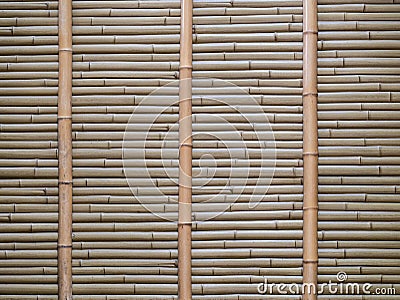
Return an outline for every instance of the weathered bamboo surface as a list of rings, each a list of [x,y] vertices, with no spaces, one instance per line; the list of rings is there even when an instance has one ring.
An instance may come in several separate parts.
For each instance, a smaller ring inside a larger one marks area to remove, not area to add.
[[[193,178],[193,299],[277,299],[276,295],[257,295],[257,284],[267,276],[269,282],[302,282],[302,269],[302,1],[220,0],[216,1],[194,1],[193,60],[193,78],[210,77],[228,80],[252,95],[264,113],[255,112],[241,96],[195,86],[194,94],[207,94],[244,109],[256,122],[262,122],[265,112],[275,136],[276,161],[262,159],[271,149],[270,143],[260,148],[252,133],[253,128],[231,107],[217,105],[205,97],[193,99],[193,133],[218,132],[226,144],[198,134],[193,141],[193,173],[198,174],[204,166],[218,165],[206,188],[199,186],[205,181],[201,176]],[[177,226],[148,212],[132,194],[125,179],[122,158],[123,134],[132,111],[152,90],[178,79],[179,55],[179,1],[81,1],[73,0],[73,164],[74,186],[73,263],[74,299],[177,299]],[[338,271],[346,271],[351,282],[370,282],[377,286],[396,286],[399,292],[400,168],[400,2],[396,0],[320,0],[318,10],[319,156],[319,282],[333,281]],[[1,1],[0,6],[0,177],[0,299],[57,299],[57,290],[57,60],[57,1]],[[179,117],[175,108],[168,108],[150,133],[145,152],[151,177],[157,179],[156,188],[143,174],[140,148],[148,113],[137,116],[137,141],[129,141],[139,158],[123,162],[135,175],[135,193],[154,213],[172,219],[177,213],[177,187],[171,179],[178,176],[178,131],[171,130],[167,141],[160,138]],[[253,188],[259,175],[269,174],[275,164],[275,172],[268,193],[254,209],[247,207],[251,193],[261,194],[266,187]],[[243,134],[243,141],[235,140],[231,127],[223,123],[210,123],[209,113],[221,115]],[[324,295],[318,299],[396,299],[386,296],[362,296]],[[200,221],[214,215],[241,194],[236,202],[230,205],[225,213],[210,221]],[[205,156],[211,153],[218,158],[214,160]],[[213,202],[202,204],[213,196]],[[281,299],[301,299],[295,296]]]
[[[326,281],[328,276],[335,272],[328,266],[333,263],[336,269],[355,268],[357,272],[347,271],[350,282],[374,282],[378,285],[397,286],[398,271],[391,275],[392,270],[399,270],[399,243],[398,221],[393,214],[399,214],[399,181],[400,169],[397,161],[399,157],[397,126],[400,116],[398,101],[399,82],[400,78],[397,71],[400,54],[394,45],[399,42],[399,37],[391,35],[399,29],[399,23],[392,18],[399,10],[399,3],[390,0],[385,4],[381,1],[342,1],[335,5],[319,1],[319,16],[324,16],[319,25],[319,151],[320,155],[319,164],[320,175],[319,186],[320,214],[319,234],[338,244],[325,248],[320,245],[319,254],[321,258],[326,257],[325,251],[333,253],[338,250],[343,252],[341,264],[334,261],[339,257],[330,258],[326,261],[321,259],[319,265],[319,281]],[[320,63],[327,59],[331,59],[333,53],[342,62],[331,70]],[[358,216],[352,220],[343,218],[342,211],[352,212]],[[365,296],[365,299],[378,299],[383,296]],[[393,236],[383,238],[387,228]],[[350,221],[345,229],[337,230],[337,226],[342,226]],[[329,223],[336,220],[336,225],[325,227]],[[347,237],[339,237],[338,232],[346,233]],[[342,205],[342,210],[332,206]],[[323,216],[330,211],[331,217]],[[353,294],[349,299],[358,299]],[[385,296],[395,299],[399,296]]]

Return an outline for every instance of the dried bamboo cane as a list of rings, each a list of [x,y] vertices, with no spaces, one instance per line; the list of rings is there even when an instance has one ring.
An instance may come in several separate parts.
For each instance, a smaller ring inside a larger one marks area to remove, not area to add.
[[[58,194],[59,199],[58,230],[58,299],[63,300],[72,300],[72,129],[71,125],[72,121],[72,110],[71,106],[72,90],[72,0],[59,0],[59,21],[58,25],[59,43],[59,76],[58,99],[58,184],[59,191]]]
[[[178,295],[180,300],[188,300],[192,299],[191,260],[191,229],[192,178],[192,82],[192,27],[193,5],[192,0],[181,0],[181,22],[180,45],[180,64],[179,69],[180,73],[179,94],[179,197],[178,238]]]
[[[317,99],[318,95],[317,84],[317,41],[318,35],[317,12],[317,0],[304,0],[303,3],[303,161],[304,165],[303,182],[304,186],[303,213],[303,283],[311,284],[317,287],[318,253],[318,240],[317,236],[318,226],[318,134],[317,111]],[[302,298],[308,300],[317,299],[316,293],[308,293],[306,288]]]

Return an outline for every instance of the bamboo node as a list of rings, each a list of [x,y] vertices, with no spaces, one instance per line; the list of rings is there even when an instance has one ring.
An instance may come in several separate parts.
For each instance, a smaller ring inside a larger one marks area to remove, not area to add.
[[[72,48],[59,48],[59,52],[72,52]]]
[[[303,206],[303,211],[306,210],[318,210],[318,206],[305,206],[304,208]]]
[[[178,221],[178,226],[188,225],[192,226],[192,223],[194,222],[190,221]]]
[[[303,31],[303,34],[318,34],[318,31],[316,30],[307,30]]]
[[[303,259],[303,263],[318,263],[318,259]]]
[[[58,120],[68,119],[72,119],[72,116],[58,116],[57,119]]]
[[[318,96],[318,92],[311,92],[307,93],[303,93],[302,96],[305,97],[310,95],[313,96]]]
[[[58,181],[58,184],[71,184],[74,182],[72,181]]]
[[[72,248],[72,244],[57,244],[57,248]]]
[[[318,156],[319,153],[317,152],[303,152],[303,154],[301,155],[306,156]]]
[[[182,147],[188,147],[193,148],[193,144],[189,143],[182,143],[178,146],[181,148]]]
[[[181,65],[180,67],[179,65],[179,70],[184,69],[193,69],[192,65]]]

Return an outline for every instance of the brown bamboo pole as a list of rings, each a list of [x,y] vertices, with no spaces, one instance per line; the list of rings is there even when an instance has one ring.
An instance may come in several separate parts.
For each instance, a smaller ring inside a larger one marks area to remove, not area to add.
[[[317,235],[318,227],[318,138],[317,105],[318,94],[317,85],[317,48],[318,34],[317,11],[317,0],[304,0],[303,3],[303,169],[304,198],[303,201],[303,283],[317,287],[318,257],[318,239]],[[316,293],[308,293],[308,288],[303,295],[303,300],[312,300],[317,299]]]
[[[57,247],[58,253],[58,300],[72,300],[72,103],[71,105],[72,97],[72,0],[59,0],[58,36],[59,40],[59,53],[58,120],[58,196],[58,243]]]
[[[180,61],[179,72],[180,76],[179,89],[179,169],[178,224],[178,295],[180,300],[192,300],[191,256],[191,237],[192,191],[192,31],[193,5],[192,0],[181,0],[180,51]]]

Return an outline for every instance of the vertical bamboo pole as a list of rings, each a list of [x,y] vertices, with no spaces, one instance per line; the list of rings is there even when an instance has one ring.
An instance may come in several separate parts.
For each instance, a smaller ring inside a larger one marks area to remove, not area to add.
[[[192,183],[192,27],[193,5],[192,0],[181,0],[181,18],[180,41],[180,63],[179,70],[180,74],[179,91],[179,194],[178,199],[179,203],[178,208],[178,293],[180,300],[192,300],[191,258],[191,237]]]
[[[317,286],[318,258],[318,239],[317,235],[318,229],[318,134],[317,111],[317,99],[318,95],[317,82],[317,46],[318,36],[317,9],[317,0],[303,0],[303,161],[304,165],[303,180],[304,188],[303,211],[303,282]],[[312,300],[317,299],[316,293],[308,293],[306,288],[302,298],[305,300]]]
[[[72,0],[59,0],[58,32],[59,44],[59,67],[58,108],[58,205],[59,209],[58,216],[58,243],[57,247],[58,253],[58,300],[72,300],[72,106],[71,102],[72,96]]]

